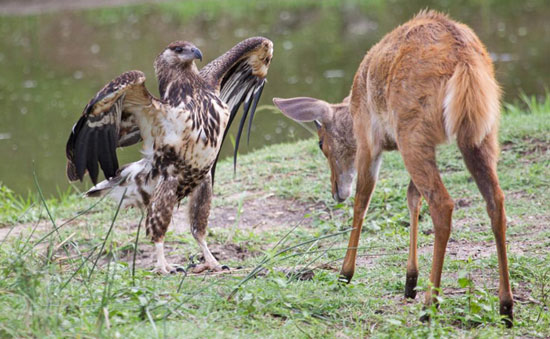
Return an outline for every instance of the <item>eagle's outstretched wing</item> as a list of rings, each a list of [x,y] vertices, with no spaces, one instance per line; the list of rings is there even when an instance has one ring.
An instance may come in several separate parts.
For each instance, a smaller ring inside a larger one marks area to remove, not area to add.
[[[244,103],[244,109],[237,134],[234,157],[234,170],[236,166],[237,152],[241,135],[248,113],[250,112],[248,128],[248,136],[256,107],[262,92],[269,65],[273,55],[273,44],[269,39],[261,37],[255,37],[244,40],[219,57],[208,64],[200,70],[200,75],[219,92],[220,98],[229,106],[230,114],[228,125],[224,133],[223,140],[224,140],[240,106]],[[212,169],[212,177],[213,179],[217,161],[217,157]]]
[[[140,71],[128,71],[115,78],[96,94],[94,98],[87,104],[81,117],[73,127],[66,146],[67,166],[67,175],[70,181],[82,180],[87,170],[93,183],[97,184],[98,170],[98,161],[107,179],[114,177],[118,168],[118,161],[116,153],[116,147],[125,147],[136,143],[143,139],[139,126],[139,118],[153,110],[157,110],[158,105],[154,105],[152,101],[158,101],[148,91],[144,85],[145,75]]]

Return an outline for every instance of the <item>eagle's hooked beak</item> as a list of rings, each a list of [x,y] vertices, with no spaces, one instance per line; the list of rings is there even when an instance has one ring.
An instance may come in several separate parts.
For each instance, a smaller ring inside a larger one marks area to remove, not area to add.
[[[203,58],[201,51],[197,48],[192,48],[192,51],[196,59],[200,59],[198,60],[202,61],[202,56]]]

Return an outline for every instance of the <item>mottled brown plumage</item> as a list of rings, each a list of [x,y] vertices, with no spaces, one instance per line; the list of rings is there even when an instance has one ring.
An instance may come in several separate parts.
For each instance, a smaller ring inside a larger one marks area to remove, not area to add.
[[[66,146],[67,164],[67,175],[70,180],[82,180],[87,171],[92,181],[96,184],[100,166],[107,178],[87,192],[87,196],[100,196],[108,194],[117,199],[124,197],[123,206],[135,206],[147,210],[146,230],[157,246],[157,272],[166,273],[175,269],[164,260],[163,245],[164,235],[171,219],[175,204],[201,185],[200,193],[191,195],[191,205],[197,210],[190,213],[198,220],[192,220],[192,232],[202,249],[206,262],[202,268],[216,269],[220,266],[209,251],[204,240],[211,199],[212,175],[224,138],[241,104],[244,103],[244,111],[237,137],[238,143],[248,112],[251,121],[264,84],[272,54],[272,42],[267,39],[258,37],[245,40],[198,71],[194,59],[202,59],[202,53],[193,44],[183,41],[173,42],[157,57],[154,64],[159,86],[160,98],[153,97],[144,86],[145,76],[141,71],[131,71],[124,73],[105,86],[87,105],[82,116],[73,128]],[[143,159],[119,168],[115,148],[132,145],[143,139]]]

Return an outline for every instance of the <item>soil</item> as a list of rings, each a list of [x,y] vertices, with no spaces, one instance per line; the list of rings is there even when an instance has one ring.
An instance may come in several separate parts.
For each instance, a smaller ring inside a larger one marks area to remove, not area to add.
[[[212,207],[209,228],[214,231],[219,228],[233,228],[246,229],[256,233],[267,232],[276,229],[289,229],[300,223],[300,227],[312,227],[311,219],[303,219],[306,213],[327,209],[322,203],[306,202],[281,198],[260,192],[246,192],[233,197],[225,198],[224,206]],[[533,235],[545,232],[550,221],[550,215],[541,215],[537,216],[517,216],[508,223],[508,256],[523,255],[545,248],[547,240],[534,238]],[[455,240],[451,235],[446,254],[446,261],[455,260],[482,259],[496,254],[496,248],[493,240],[481,241]],[[223,243],[216,243],[211,241],[209,247],[214,255],[222,264],[226,262],[239,262],[250,257],[259,256],[259,252],[249,251],[246,243],[236,244],[230,241]],[[165,244],[165,251],[168,262],[179,264],[183,266],[200,262],[201,258],[199,249],[195,244],[183,246],[177,241],[172,241],[168,238]],[[376,266],[381,258],[387,255],[401,254],[405,266],[408,248],[396,250],[378,249],[372,252],[359,253],[357,263],[358,269],[366,269]],[[25,237],[36,227],[35,234],[41,234],[51,229],[51,223],[43,219],[38,223],[18,224],[10,232],[10,228],[0,228],[0,243],[6,236],[13,237],[20,236]],[[154,268],[154,245],[144,241],[139,248],[135,267],[146,269]],[[498,270],[472,271],[472,280],[476,284],[498,287]],[[172,227],[175,232],[189,232],[186,211],[188,206],[182,205],[175,211]],[[488,220],[481,225],[470,218],[463,218],[454,222],[454,229],[469,227],[469,231],[490,231]],[[521,284],[513,289],[519,301],[532,302],[531,291]],[[318,265],[317,269],[336,271],[340,268],[341,262],[331,262]],[[419,256],[426,256],[430,259],[433,248],[433,242],[418,248]],[[130,263],[133,259],[133,250],[119,253],[117,259]],[[130,221],[121,221],[119,227],[130,231],[136,226]],[[444,286],[446,294],[467,293],[464,289],[454,289]],[[516,225],[529,225],[526,231],[519,233],[514,231]],[[84,221],[77,219],[70,227],[84,226]],[[62,261],[67,252],[57,250],[58,260]],[[466,200],[458,204],[464,208],[468,208],[471,202]],[[457,273],[445,273],[449,279],[457,279]],[[242,200],[240,211],[234,203]],[[195,255],[187,255],[191,246]],[[233,272],[238,271],[239,267],[232,267]],[[424,267],[421,271],[426,272],[430,269]],[[225,204],[233,199],[233,204]],[[423,232],[429,236],[433,232]],[[523,196],[524,192],[514,193]]]
[[[311,227],[311,219],[304,218],[305,214],[325,208],[321,203],[307,203],[290,199],[283,199],[270,194],[260,192],[248,191],[241,194],[226,198],[226,202],[234,202],[217,207],[212,207],[208,229],[214,232],[219,228],[247,229],[253,232],[260,232],[271,231],[275,229],[290,229],[299,223],[301,227]],[[260,253],[248,251],[246,244],[234,244],[230,240],[221,244],[209,242],[209,247],[212,253],[220,263],[242,261],[249,257],[258,255]],[[20,236],[25,237],[32,233],[34,238],[38,239],[37,235],[42,235],[53,229],[50,220],[40,220],[39,222],[19,224],[14,226],[0,228],[0,243],[7,237],[11,238]],[[194,255],[187,257],[183,254],[189,251],[189,246],[183,246],[167,237],[165,244],[165,253],[168,262],[176,264],[186,265],[200,262],[203,258],[197,245],[193,244]],[[142,242],[139,247],[136,262],[136,267],[147,269],[154,267],[154,257],[155,249],[152,243]],[[172,223],[169,229],[178,234],[190,232],[186,204],[182,204],[174,213]],[[116,226],[130,233],[136,226],[134,222],[122,219],[118,220]],[[68,226],[74,229],[85,226],[84,216],[69,222]],[[128,262],[133,262],[133,249],[123,253],[116,259]],[[62,248],[57,251],[58,258],[64,258],[67,254]],[[69,220],[57,220],[58,227]],[[233,203],[243,201],[240,209]],[[210,242],[207,236],[206,241]],[[44,249],[47,244],[43,244]]]
[[[209,222],[209,229],[222,228],[230,228],[249,229],[261,232],[278,228],[289,228],[294,226],[303,219],[305,214],[324,208],[323,204],[307,203],[296,200],[279,198],[271,194],[265,194],[265,192],[248,191],[241,194],[228,197],[226,200],[236,202],[242,201],[242,205],[239,213],[239,208],[233,204],[224,204],[224,206],[212,207]],[[179,233],[188,232],[188,224],[187,205],[183,205],[178,208],[173,217],[172,227]],[[301,226],[308,226],[309,222],[305,220]]]

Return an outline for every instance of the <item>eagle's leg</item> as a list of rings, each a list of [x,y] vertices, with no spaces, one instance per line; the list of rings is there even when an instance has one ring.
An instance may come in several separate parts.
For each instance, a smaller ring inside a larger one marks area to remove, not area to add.
[[[192,272],[199,273],[206,270],[220,271],[227,266],[221,266],[219,263],[211,253],[205,240],[212,197],[212,187],[210,173],[195,189],[192,193],[189,200],[189,216],[191,232],[201,249],[204,257],[204,262],[194,267]]]
[[[174,265],[168,264],[164,254],[164,236],[171,221],[174,208],[178,200],[176,195],[178,183],[177,179],[173,178],[166,179],[161,178],[155,189],[152,199],[147,209],[146,228],[147,236],[150,236],[155,245],[156,255],[157,262],[153,271],[162,274],[175,273],[178,268]]]

